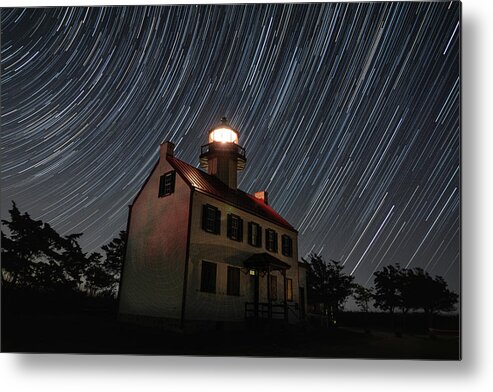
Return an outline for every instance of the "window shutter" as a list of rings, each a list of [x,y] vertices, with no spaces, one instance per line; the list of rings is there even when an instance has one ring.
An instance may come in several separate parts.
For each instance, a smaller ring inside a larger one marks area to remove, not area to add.
[[[171,186],[170,193],[174,193],[175,189],[175,184],[176,172],[174,171],[172,172],[171,173]]]
[[[231,238],[232,232],[232,216],[233,215],[229,214],[227,216],[227,237],[230,238]]]
[[[277,252],[278,250],[278,236],[277,232],[274,231],[273,233],[274,239],[274,251]]]
[[[159,188],[158,193],[158,197],[162,197],[164,195],[165,177],[163,174],[162,176],[160,176]]]
[[[262,228],[259,224],[258,229],[258,238],[257,245],[258,247],[262,247]]]
[[[217,234],[220,234],[220,229],[221,217],[221,213],[219,209],[216,210],[215,221],[215,231],[213,231]]]
[[[207,229],[207,216],[208,210],[207,205],[203,205],[202,208],[202,229],[205,230]]]
[[[238,225],[239,223],[238,232],[238,241],[243,241],[243,219],[239,218],[238,219]]]
[[[248,222],[248,244],[253,245],[254,245],[252,239],[252,222]]]

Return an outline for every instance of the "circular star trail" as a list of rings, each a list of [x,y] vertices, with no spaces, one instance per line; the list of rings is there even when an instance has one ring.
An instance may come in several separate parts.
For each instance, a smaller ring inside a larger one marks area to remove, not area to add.
[[[158,158],[158,144],[165,139],[176,142],[176,157],[198,166],[199,147],[206,142],[206,131],[225,114],[240,133],[240,144],[247,149],[247,169],[239,175],[239,187],[248,192],[268,189],[272,206],[299,230],[300,257],[318,251],[327,259],[341,260],[357,282],[370,284],[373,271],[395,261],[406,267],[423,267],[432,274],[443,275],[457,292],[460,279],[460,42],[460,3],[408,3],[371,3],[287,4],[127,7],[72,7],[41,9],[1,9],[1,80],[2,218],[7,218],[11,199],[32,216],[51,223],[61,234],[83,232],[81,243],[86,251],[96,250],[126,227],[127,208]]]

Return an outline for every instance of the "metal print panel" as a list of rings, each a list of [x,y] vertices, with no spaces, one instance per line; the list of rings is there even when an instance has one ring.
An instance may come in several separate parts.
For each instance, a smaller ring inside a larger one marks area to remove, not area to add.
[[[2,271],[2,352],[94,353],[430,359],[460,360],[460,2],[410,2],[26,8],[1,9]]]

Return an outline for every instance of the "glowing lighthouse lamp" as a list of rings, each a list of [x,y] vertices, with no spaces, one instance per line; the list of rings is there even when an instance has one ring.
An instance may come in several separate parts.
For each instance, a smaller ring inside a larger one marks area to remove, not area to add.
[[[227,120],[224,116],[218,125],[209,130],[208,139],[208,144],[202,146],[201,150],[200,161],[201,167],[207,169],[208,173],[215,176],[229,187],[233,189],[237,188],[237,171],[244,170],[246,163],[246,156],[245,149],[238,144],[239,133],[229,125]]]
[[[238,144],[238,133],[234,129],[225,127],[219,128],[213,128],[209,133],[209,143],[215,142],[228,143],[233,143]],[[222,119],[225,120],[225,118]]]

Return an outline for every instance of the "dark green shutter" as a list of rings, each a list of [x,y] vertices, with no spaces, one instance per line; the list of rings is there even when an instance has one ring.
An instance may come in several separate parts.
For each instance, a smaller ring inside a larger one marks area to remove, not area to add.
[[[262,247],[262,228],[259,224],[258,226],[258,234],[257,247]]]
[[[230,238],[231,238],[232,234],[232,216],[233,215],[229,214],[227,216],[227,237]]]
[[[252,222],[248,222],[248,244],[253,245],[254,245],[252,241]]]
[[[239,218],[238,219],[239,223],[238,221],[239,226],[238,231],[238,241],[243,241],[243,219]]]
[[[277,232],[274,231],[273,234],[274,232],[274,251],[277,252],[278,252],[278,236]]]
[[[171,173],[171,186],[170,193],[174,193],[175,189],[175,182],[176,174],[175,176],[176,172],[174,171],[172,172]]]
[[[158,193],[158,197],[162,197],[164,194],[165,179],[165,175],[161,175],[163,176],[160,176],[159,188]]]
[[[207,205],[203,205],[202,208],[202,228],[203,230],[207,230],[207,217],[208,209]]]
[[[215,220],[215,228],[214,233],[219,234],[220,234],[221,215],[221,214],[220,210],[216,209]]]

